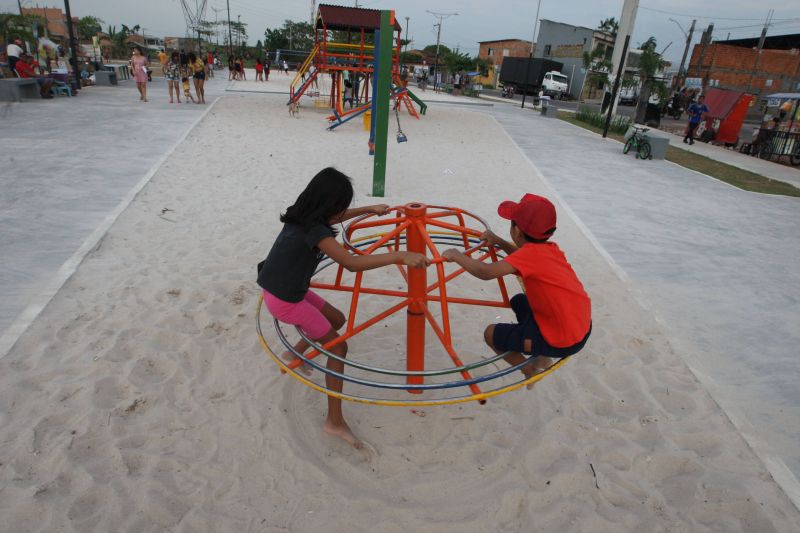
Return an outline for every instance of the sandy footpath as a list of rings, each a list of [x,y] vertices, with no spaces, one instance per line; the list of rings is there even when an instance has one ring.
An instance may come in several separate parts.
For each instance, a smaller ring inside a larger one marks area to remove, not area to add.
[[[360,453],[322,434],[325,398],[278,372],[259,346],[253,322],[258,296],[254,269],[280,228],[277,218],[317,170],[332,163],[355,179],[358,206],[371,203],[371,164],[360,120],[328,133],[321,113],[304,107],[299,120],[288,117],[283,96],[233,94],[222,98],[169,159],[0,365],[0,514],[4,531],[380,531],[796,531],[800,515],[684,364],[654,319],[560,207],[557,237],[594,301],[594,333],[585,351],[529,392],[516,392],[479,404],[424,409],[424,418],[407,409],[345,404],[345,413],[355,432],[374,445],[378,455]],[[435,108],[420,122],[401,117],[409,142],[390,145],[386,202],[395,205],[413,201],[461,206],[485,217],[499,234],[507,231],[495,213],[497,202],[529,192],[550,193],[493,118],[469,111]],[[405,325],[396,318],[350,342],[352,356],[390,366],[402,364]],[[452,308],[465,360],[487,355],[479,336],[486,323],[511,312]],[[456,286],[463,295],[487,295],[493,286],[461,277]],[[376,272],[371,279],[377,284],[398,283],[397,273]],[[366,301],[363,316],[381,308],[381,301]],[[330,299],[341,306],[348,301],[338,294]]]

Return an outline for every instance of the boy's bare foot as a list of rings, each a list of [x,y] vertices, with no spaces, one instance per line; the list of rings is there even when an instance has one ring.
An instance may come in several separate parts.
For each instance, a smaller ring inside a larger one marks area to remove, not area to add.
[[[334,437],[337,437],[342,439],[354,448],[359,450],[364,449],[364,442],[355,437],[348,425],[344,422],[339,424],[335,424],[326,419],[323,429],[326,433]]]
[[[314,370],[304,363],[302,363],[295,369],[297,370],[306,376],[311,376]],[[289,364],[293,362],[298,358],[288,351],[286,351],[281,354],[281,358],[285,363]]]
[[[549,369],[554,363],[549,357],[541,356],[537,356],[531,364],[525,366],[521,370],[527,380],[528,379]],[[533,389],[537,381],[534,382],[528,383],[526,387],[529,390]]]

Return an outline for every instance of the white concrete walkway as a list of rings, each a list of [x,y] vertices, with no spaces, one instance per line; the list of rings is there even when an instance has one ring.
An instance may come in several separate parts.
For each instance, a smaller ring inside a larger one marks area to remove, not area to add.
[[[0,338],[17,317],[126,195],[191,127],[210,105],[170,104],[164,78],[155,78],[149,85],[149,103],[140,102],[133,81],[123,81],[117,87],[88,87],[72,98],[60,97],[50,100],[25,100],[21,103],[4,105],[0,110],[0,144],[3,148],[0,158],[0,262]],[[225,87],[220,77],[207,81],[207,101],[211,102]]]
[[[666,161],[643,161],[621,155],[621,144],[564,122],[500,105],[490,111],[641,291],[673,333],[676,345],[686,354],[691,365],[708,377],[716,397],[744,433],[751,433],[751,445],[765,442],[770,452],[800,478],[800,371],[800,307],[797,296],[800,283],[800,199],[796,198],[749,193]]]

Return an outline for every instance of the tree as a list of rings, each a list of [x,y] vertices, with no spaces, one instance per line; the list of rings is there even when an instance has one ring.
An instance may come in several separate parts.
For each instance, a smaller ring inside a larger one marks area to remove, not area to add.
[[[619,24],[617,20],[613,17],[601,20],[601,21],[598,27],[599,30],[604,31],[610,33],[614,36],[616,36],[618,32]]]
[[[140,26],[138,24],[132,27],[122,24],[119,31],[116,30],[116,26],[109,25],[107,31],[108,37],[112,44],[112,53],[116,54],[119,57],[128,57],[129,51],[127,41],[128,37],[134,34],[140,30]]]
[[[665,100],[667,91],[664,82],[655,79],[655,74],[664,69],[666,63],[662,56],[656,51],[656,47],[657,43],[655,37],[651,36],[640,47],[642,52],[639,58],[639,76],[642,81],[642,85],[635,115],[635,122],[643,123],[646,115],[647,105],[650,98],[651,92],[655,91],[659,96],[660,101]]]
[[[439,63],[444,65],[451,74],[463,70],[469,70],[474,64],[468,54],[456,52],[450,52],[446,54],[442,54],[441,48],[440,53]]]
[[[446,45],[440,44],[439,48],[439,52],[440,58],[452,52]],[[435,55],[437,50],[436,51],[437,46],[435,45],[429,45],[424,48],[423,51],[431,55]]]
[[[420,53],[416,51],[410,51],[408,52],[401,52],[400,57],[400,61],[402,64],[415,63],[422,63],[424,56]]]
[[[230,28],[234,44],[240,47],[245,46],[247,42],[248,36],[246,29],[247,24],[242,22],[236,22],[230,21]]]
[[[79,19],[77,26],[77,31],[79,39],[90,40],[102,31],[102,24],[104,21],[96,17],[90,16],[84,16]]]
[[[271,29],[267,28],[265,31],[265,38],[264,45],[269,50],[285,49],[289,47],[289,43],[288,36],[284,34],[281,28]]]
[[[588,98],[592,98],[596,89],[608,83],[610,73],[613,67],[611,61],[606,58],[606,49],[599,43],[591,53],[587,52],[583,52],[583,65],[587,72],[586,83],[589,87],[589,91]]]
[[[289,20],[285,20],[282,28],[273,29],[267,28],[264,33],[265,37],[264,45],[268,50],[287,49],[309,51],[313,48],[315,31],[314,27],[309,22],[296,22]],[[347,32],[330,32],[329,38],[338,42],[347,42]]]
[[[30,15],[18,15],[7,13],[0,13],[0,35],[6,43],[17,38],[23,41],[33,42],[34,38],[31,29],[34,24],[44,25],[45,21],[41,17]]]

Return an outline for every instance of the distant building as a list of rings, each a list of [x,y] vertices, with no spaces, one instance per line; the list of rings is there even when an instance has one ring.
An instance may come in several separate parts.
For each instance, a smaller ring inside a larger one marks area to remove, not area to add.
[[[37,7],[33,8],[28,8],[22,7],[20,12],[24,15],[35,16],[42,18],[46,21],[46,28],[39,28],[39,36],[46,36],[52,40],[63,44],[67,44],[69,39],[69,34],[67,24],[67,19],[65,14],[60,8],[41,8]],[[77,29],[78,17],[72,17],[74,27],[75,37],[78,38]]]
[[[197,39],[195,39],[184,37],[165,37],[163,41],[164,45],[163,47],[168,50],[173,50],[177,51],[184,50],[188,52],[197,50]]]
[[[542,18],[540,25],[534,57],[549,59],[560,62],[564,65],[561,72],[569,78],[569,94],[575,98],[581,98],[588,73],[584,66],[583,60],[584,52],[591,54],[593,50],[599,48],[604,56],[610,60],[613,50],[615,37],[610,33],[595,29],[563,23]]]
[[[612,73],[605,70],[596,71],[604,76],[590,76],[591,72],[584,67],[584,54],[591,54],[597,49],[600,57],[610,61],[613,54],[616,36],[606,31],[543,19],[540,22],[537,47],[534,57],[554,60],[563,64],[561,72],[569,78],[569,93],[573,98],[582,99],[593,97],[595,92],[603,88],[602,78]],[[638,80],[639,66],[642,50],[629,48],[623,75]],[[656,77],[664,79],[669,84],[668,77],[663,71],[656,73]],[[666,67],[672,66],[668,62]]]
[[[149,52],[158,52],[165,48],[165,40],[154,36],[138,34],[132,34],[127,37],[126,41],[129,46],[138,46]]]
[[[501,66],[504,57],[530,57],[532,42],[520,39],[501,39],[503,40],[483,41],[479,42],[479,58],[486,59],[496,66]]]
[[[723,88],[749,92],[753,94],[764,94],[782,92],[800,92],[800,34],[768,36],[759,55],[757,48],[759,39],[739,39],[713,42],[705,47],[701,44],[694,46],[687,72],[687,78],[699,78],[703,86],[715,85]]]

